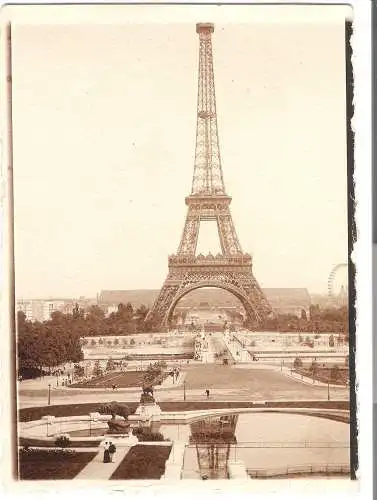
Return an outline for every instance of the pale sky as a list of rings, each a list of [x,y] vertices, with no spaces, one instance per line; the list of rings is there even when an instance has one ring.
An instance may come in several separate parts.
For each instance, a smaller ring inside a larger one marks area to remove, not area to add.
[[[199,17],[188,22],[134,24],[119,21],[115,24],[16,25],[13,29],[13,87],[16,292],[19,297],[67,296],[93,296],[102,289],[125,289],[160,288],[167,274],[167,256],[177,251],[187,210],[183,198],[190,193],[194,161],[196,116],[198,41],[194,22],[215,20]],[[336,16],[324,23],[306,16],[306,24],[290,19],[279,22],[216,22],[213,38],[215,79],[221,155],[226,192],[233,197],[231,212],[243,250],[254,255],[253,272],[262,287],[307,287],[310,292],[327,292],[327,280],[333,266],[347,260],[347,219],[345,62],[344,16]],[[215,250],[210,233],[207,238],[200,236],[200,251]]]

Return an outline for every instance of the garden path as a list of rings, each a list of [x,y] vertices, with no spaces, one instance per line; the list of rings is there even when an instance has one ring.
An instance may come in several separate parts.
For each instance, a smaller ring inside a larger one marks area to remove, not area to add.
[[[131,447],[129,445],[124,447],[118,447],[113,459],[114,461],[110,463],[103,463],[103,455],[104,451],[102,447],[100,449],[97,454],[92,460],[74,479],[85,480],[95,479],[98,480],[108,480],[112,475],[127,454]]]

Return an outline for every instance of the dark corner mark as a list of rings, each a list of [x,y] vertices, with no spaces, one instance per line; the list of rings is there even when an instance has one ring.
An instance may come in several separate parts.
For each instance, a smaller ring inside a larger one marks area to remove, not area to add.
[[[354,134],[352,129],[351,122],[354,110],[353,102],[354,94],[354,85],[353,70],[351,60],[352,53],[351,38],[353,30],[352,21],[346,20],[345,25],[346,71],[346,104],[347,126],[347,179],[348,201],[348,271],[349,293],[349,359],[350,393],[350,447],[351,479],[356,479],[356,472],[359,466],[358,453],[357,407],[355,357],[356,351],[356,310],[355,303],[356,299],[355,282],[355,266],[352,261],[351,256],[357,235],[355,216],[355,199],[354,176]]]

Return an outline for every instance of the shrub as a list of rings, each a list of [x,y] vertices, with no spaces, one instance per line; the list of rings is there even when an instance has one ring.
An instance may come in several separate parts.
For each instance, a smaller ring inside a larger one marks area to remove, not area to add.
[[[310,368],[310,372],[313,374],[317,371],[318,365],[319,364],[315,361],[312,361]]]
[[[330,377],[331,381],[338,382],[340,378],[340,370],[338,366],[339,365],[335,365],[331,368]]]
[[[100,364],[99,360],[96,360],[96,361],[93,368],[93,374],[96,378],[97,377],[101,376],[103,372]]]
[[[75,377],[83,377],[85,373],[85,371],[84,367],[78,364],[75,364],[74,367],[74,371]]]
[[[303,361],[300,359],[302,358],[296,357],[293,364],[295,370],[297,370],[301,368],[302,368],[303,364]]]
[[[140,442],[150,441],[151,442],[159,442],[164,441],[164,436],[159,432],[153,432],[147,427],[138,427],[133,430],[133,434],[137,437]]]
[[[107,362],[106,369],[106,371],[113,371],[115,368],[115,364],[112,358],[113,357],[110,357]]]
[[[58,436],[55,441],[55,446],[62,448],[66,448],[68,447],[70,443],[70,439],[68,435],[60,435],[62,436]]]

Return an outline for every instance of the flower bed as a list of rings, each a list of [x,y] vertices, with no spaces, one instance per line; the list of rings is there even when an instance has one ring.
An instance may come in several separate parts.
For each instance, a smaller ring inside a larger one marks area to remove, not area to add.
[[[40,447],[44,447],[49,448],[55,446],[55,438],[45,439],[41,439],[25,437],[19,437],[19,445],[21,446]],[[101,428],[101,439],[95,440],[87,440],[83,439],[78,441],[72,441],[68,444],[68,448],[76,448],[95,447],[99,446],[104,431]],[[85,430],[85,432],[90,432]]]
[[[149,446],[137,445],[132,447],[113,474],[110,479],[131,479],[135,480],[142,479],[160,479],[165,471],[165,464],[170,454],[171,446],[147,445]]]

